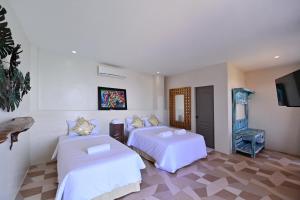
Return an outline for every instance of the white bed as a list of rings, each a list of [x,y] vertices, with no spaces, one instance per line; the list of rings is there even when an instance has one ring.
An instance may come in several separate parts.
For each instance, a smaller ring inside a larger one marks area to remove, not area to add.
[[[56,200],[64,199],[65,200],[78,200],[98,198],[102,196],[110,196],[108,194],[113,191],[124,191],[125,188],[132,185],[136,187],[136,183],[141,183],[141,169],[146,168],[141,158],[137,153],[110,137],[105,135],[99,136],[78,136],[77,137],[61,136],[58,143],[52,158],[57,157],[58,182],[59,182],[58,188],[56,196]],[[110,144],[110,150],[105,152],[101,152],[91,155],[87,154],[87,148],[102,144]],[[136,190],[139,190],[139,186]],[[118,190],[120,188],[124,190]]]
[[[134,129],[129,132],[129,136],[127,144],[128,146],[132,146],[152,157],[155,161],[155,166],[166,171],[173,173],[177,170],[199,159],[207,157],[206,145],[203,136],[195,133],[187,132],[186,134],[182,135],[173,134],[172,136],[164,138],[160,137],[159,134],[166,131],[173,131],[177,129],[166,126],[153,126],[151,127],[147,127]]]

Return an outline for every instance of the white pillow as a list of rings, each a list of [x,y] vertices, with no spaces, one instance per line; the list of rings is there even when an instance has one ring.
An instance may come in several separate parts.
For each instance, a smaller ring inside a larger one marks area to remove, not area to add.
[[[131,124],[133,121],[133,117],[127,117],[125,120],[126,124]]]
[[[90,123],[96,126],[95,127],[92,131],[91,134],[92,135],[96,135],[100,134],[100,126],[99,121],[95,119],[92,119],[88,121],[90,122]]]
[[[76,125],[77,120],[68,120],[66,121],[68,128],[68,135],[71,136],[78,136],[78,134],[72,130]],[[90,122],[90,123],[96,126],[95,127],[92,131],[91,134],[91,135],[95,135],[100,134],[100,127],[99,123],[96,119],[92,119],[88,121]]]
[[[71,136],[78,136],[78,134],[72,130],[75,126],[76,124],[76,120],[68,120],[66,121],[68,128],[68,135]]]
[[[126,130],[129,132],[134,129],[134,126],[132,125],[133,119],[133,117],[127,117],[125,121],[126,123]]]
[[[142,118],[144,125],[144,127],[150,127],[153,125],[149,122],[149,118],[148,117],[144,117]]]

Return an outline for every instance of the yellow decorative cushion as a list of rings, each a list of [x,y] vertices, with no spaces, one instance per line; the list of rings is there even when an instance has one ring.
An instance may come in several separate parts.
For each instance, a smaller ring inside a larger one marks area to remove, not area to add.
[[[143,127],[143,121],[138,117],[134,117],[132,122],[132,126],[136,128],[140,128]]]
[[[154,126],[158,126],[159,125],[159,121],[155,115],[152,115],[149,119],[148,121]]]
[[[95,127],[96,126],[92,124],[87,120],[82,117],[81,117],[79,118],[78,118],[75,126],[72,130],[77,133],[77,134],[82,136],[89,135],[90,135],[92,131]]]

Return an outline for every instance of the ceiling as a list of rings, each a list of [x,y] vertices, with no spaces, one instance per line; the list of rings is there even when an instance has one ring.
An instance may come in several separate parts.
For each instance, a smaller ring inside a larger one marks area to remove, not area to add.
[[[72,49],[77,51],[76,56],[81,56],[102,63],[110,63],[114,65],[132,68],[141,71],[152,73],[158,71],[164,74],[169,75],[205,66],[223,62],[228,62],[246,70],[296,63],[300,63],[300,0],[250,0],[246,1],[236,0],[121,0],[53,0],[49,1],[33,0],[9,0],[11,5],[19,19],[30,41],[37,46],[64,54],[71,54]],[[275,55],[279,55],[280,59],[274,59]]]

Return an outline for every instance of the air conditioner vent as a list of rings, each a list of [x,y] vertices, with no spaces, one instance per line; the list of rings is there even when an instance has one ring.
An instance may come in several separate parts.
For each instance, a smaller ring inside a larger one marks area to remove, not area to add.
[[[99,64],[98,67],[98,76],[104,76],[114,78],[124,79],[127,77],[124,74],[124,70],[122,68],[108,65],[104,64]]]

